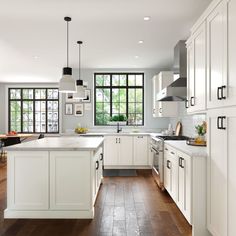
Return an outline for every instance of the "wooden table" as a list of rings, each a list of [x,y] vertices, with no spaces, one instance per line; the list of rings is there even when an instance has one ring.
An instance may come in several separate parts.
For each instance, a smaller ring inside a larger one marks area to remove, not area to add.
[[[28,138],[33,136],[33,134],[27,134],[19,133],[15,135],[0,134],[0,140],[2,140],[10,138],[20,138],[22,141]]]

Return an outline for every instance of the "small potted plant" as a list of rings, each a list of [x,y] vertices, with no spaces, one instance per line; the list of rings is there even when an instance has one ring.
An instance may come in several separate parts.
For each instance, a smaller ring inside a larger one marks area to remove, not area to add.
[[[127,118],[122,114],[118,115],[115,115],[110,118],[109,126],[110,125],[117,125],[118,122],[119,124],[120,125],[126,125],[127,123]]]
[[[195,142],[198,143],[203,143],[207,142],[205,140],[205,136],[207,128],[206,122],[204,120],[203,123],[200,125],[195,126],[195,129],[198,135],[195,139]]]

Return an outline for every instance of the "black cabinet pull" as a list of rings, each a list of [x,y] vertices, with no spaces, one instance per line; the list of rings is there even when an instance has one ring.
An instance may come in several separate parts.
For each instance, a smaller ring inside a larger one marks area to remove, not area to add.
[[[221,117],[219,117],[221,116],[217,117],[217,129],[221,129],[220,123]]]
[[[174,155],[175,155],[175,153],[171,151],[171,154]]]
[[[172,163],[168,160],[167,161],[167,168],[170,169],[171,169],[170,165],[168,164]]]
[[[120,142],[120,137],[119,139],[119,144]]]
[[[179,165],[181,168],[181,157],[179,157]]]
[[[100,159],[102,162],[103,158],[103,153],[100,153]]]
[[[196,98],[192,97],[190,99],[190,105],[193,106],[195,105],[195,99]]]
[[[217,98],[218,100],[222,100],[222,87],[217,87]],[[220,95],[221,95],[221,96],[220,97]]]
[[[159,113],[162,113],[162,108],[159,108]]]
[[[116,144],[117,142],[117,137],[116,139]]]
[[[96,170],[98,170],[99,166],[99,161],[96,161]]]
[[[168,151],[168,148],[165,148],[166,151]]]
[[[224,121],[226,118],[226,116],[222,116],[221,119],[221,129],[226,130],[226,127],[224,127]]]
[[[189,102],[187,98],[185,101],[185,108],[189,108]]]
[[[183,162],[184,164],[184,158],[181,158],[181,168],[184,168]]]
[[[224,89],[227,87],[225,85],[221,87],[221,99],[226,99],[226,96],[224,94]]]

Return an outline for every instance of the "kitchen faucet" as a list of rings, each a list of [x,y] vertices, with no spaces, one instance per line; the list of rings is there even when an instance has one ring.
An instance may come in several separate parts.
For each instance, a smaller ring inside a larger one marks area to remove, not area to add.
[[[121,132],[122,130],[122,128],[120,128],[119,123],[118,121],[117,123],[117,133]]]

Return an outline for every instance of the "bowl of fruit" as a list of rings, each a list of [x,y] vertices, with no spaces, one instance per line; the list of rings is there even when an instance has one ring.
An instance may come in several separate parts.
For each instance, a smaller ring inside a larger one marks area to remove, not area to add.
[[[87,128],[80,127],[76,127],[78,128],[75,128],[75,133],[80,134],[86,134],[88,130]]]

